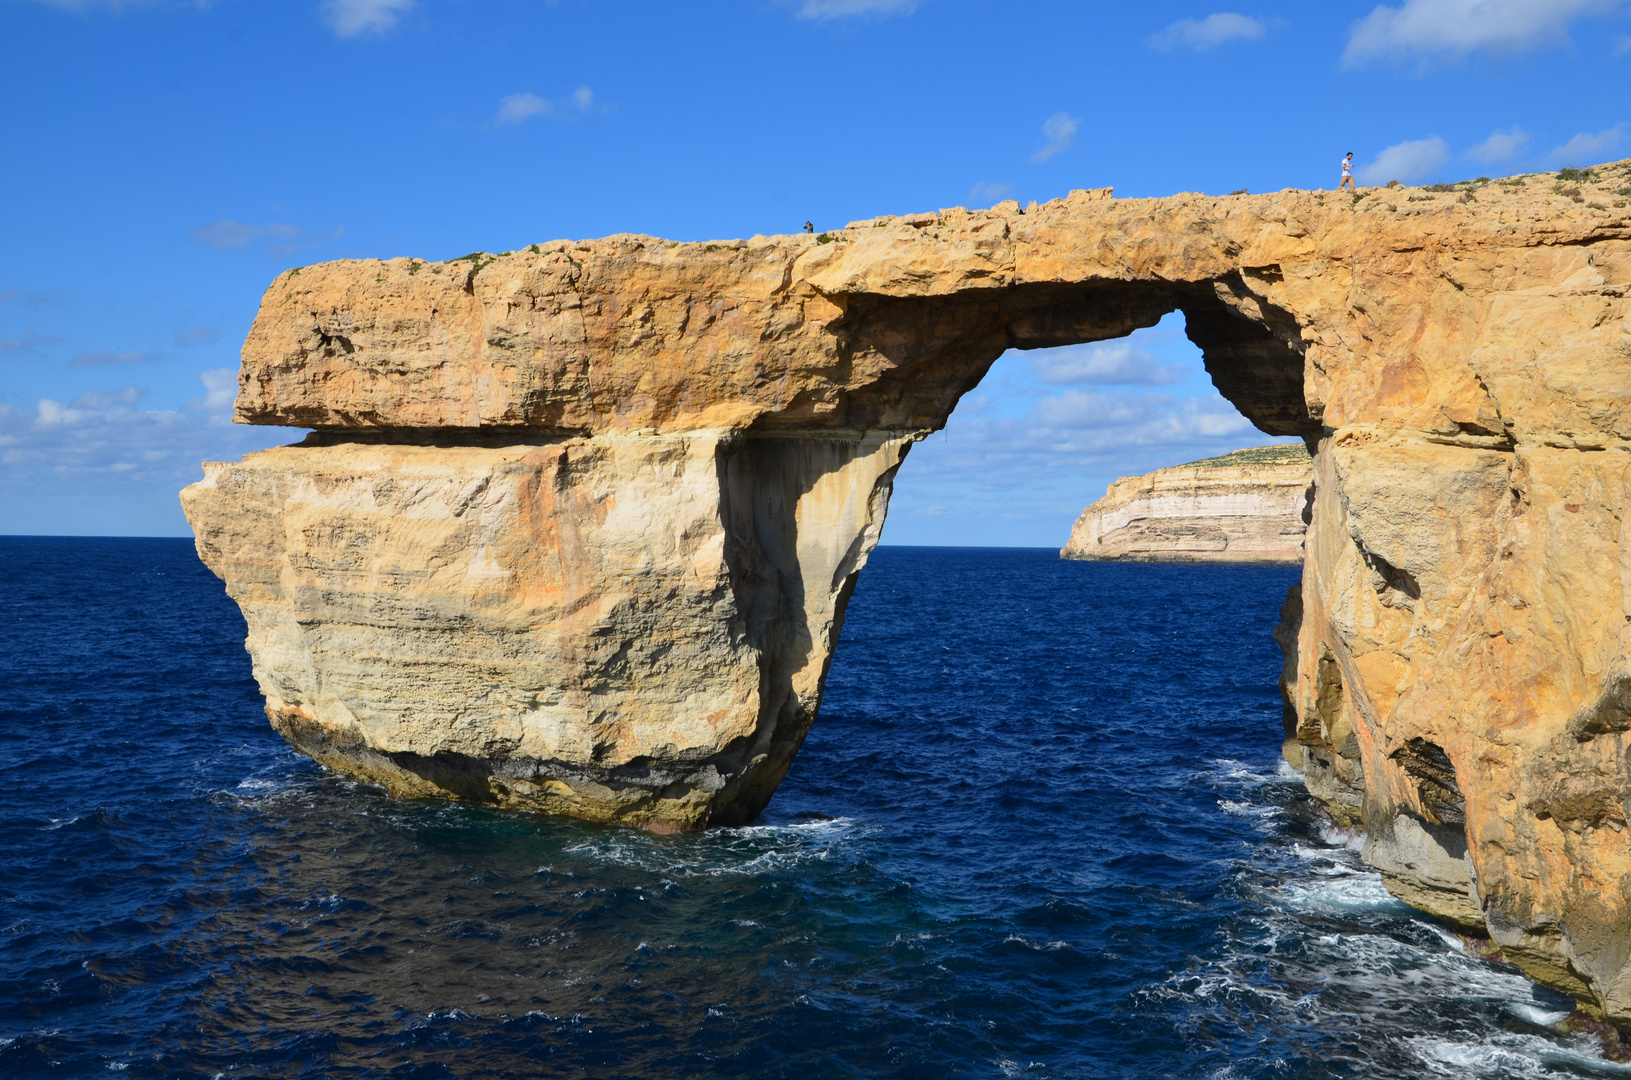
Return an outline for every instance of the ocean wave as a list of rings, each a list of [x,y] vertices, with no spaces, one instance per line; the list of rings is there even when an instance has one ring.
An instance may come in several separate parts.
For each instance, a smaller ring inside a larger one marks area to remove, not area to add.
[[[1264,895],[1274,903],[1300,911],[1335,913],[1363,913],[1384,912],[1405,915],[1414,910],[1388,892],[1380,874],[1359,871],[1337,865],[1315,871],[1322,876],[1316,879],[1290,881],[1264,891]]]
[[[1593,1039],[1578,1037],[1567,1042],[1557,1042],[1537,1035],[1492,1035],[1474,1040],[1426,1034],[1405,1040],[1432,1075],[1458,1077],[1499,1077],[1503,1080],[1555,1079],[1561,1070],[1583,1070],[1601,1075],[1631,1076],[1631,1064],[1614,1062],[1604,1057]]]
[[[565,853],[603,865],[617,866],[676,877],[741,875],[750,876],[785,873],[807,863],[833,859],[840,848],[879,831],[862,827],[849,818],[835,818],[804,823],[743,826],[676,838],[659,838],[633,833],[610,833],[587,839],[566,848]]]

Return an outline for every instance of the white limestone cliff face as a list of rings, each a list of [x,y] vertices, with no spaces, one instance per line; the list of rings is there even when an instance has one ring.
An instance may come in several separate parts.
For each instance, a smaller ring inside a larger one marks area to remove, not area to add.
[[[1258,447],[1113,482],[1104,497],[1089,505],[1076,522],[1061,557],[1088,560],[1300,563],[1313,464],[1303,445]]]

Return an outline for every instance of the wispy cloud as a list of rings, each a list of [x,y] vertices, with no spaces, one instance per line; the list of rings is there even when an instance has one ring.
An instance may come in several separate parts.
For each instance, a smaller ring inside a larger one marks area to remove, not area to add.
[[[803,0],[797,16],[805,19],[826,20],[863,15],[888,16],[912,14],[918,6],[918,0]]]
[[[163,354],[142,352],[133,350],[115,352],[107,350],[97,349],[78,354],[71,359],[70,368],[88,368],[118,366],[153,362],[164,358]]]
[[[1005,182],[986,182],[982,181],[974,184],[967,195],[971,203],[976,205],[984,202],[1001,200],[1011,189],[1011,185]]]
[[[1378,6],[1354,25],[1343,58],[1345,65],[1356,66],[1372,61],[1428,60],[1434,58],[1460,59],[1477,50],[1514,53],[1567,41],[1567,28],[1582,15],[1612,10],[1620,0],[1408,0],[1398,7]]]
[[[260,225],[242,223],[232,219],[221,219],[214,222],[192,228],[191,235],[194,240],[221,251],[240,249],[265,243],[267,256],[276,257],[316,248],[339,239],[344,233],[343,225],[327,233],[281,223],[271,223]]]
[[[30,329],[22,338],[0,339],[0,351],[27,354],[61,344],[63,339],[53,335],[41,335]]]
[[[1176,366],[1165,364],[1158,357],[1126,340],[1114,341],[1038,351],[1031,359],[1033,371],[1042,383],[1053,385],[1088,384],[1111,385],[1163,385],[1178,381],[1184,373]]]
[[[1615,46],[1613,50],[1613,55],[1617,57],[1631,53],[1631,35],[1622,35],[1617,38]]]
[[[1517,157],[1526,150],[1530,142],[1530,136],[1520,128],[1515,127],[1509,131],[1495,131],[1487,139],[1468,150],[1465,155],[1470,159],[1489,164],[1496,164],[1509,161]]]
[[[211,345],[218,341],[220,337],[219,327],[194,326],[190,330],[175,333],[173,337],[176,347],[188,347],[198,345]]]
[[[1199,439],[1242,436],[1255,430],[1247,419],[1220,397],[1214,402],[1192,397],[1184,401],[1160,394],[1133,395],[1073,390],[1038,402],[1030,421],[1053,433],[1067,445],[1102,451],[1117,445],[1194,441]]]
[[[116,12],[129,8],[153,6],[158,0],[34,0],[46,6],[72,13],[80,13],[97,9],[104,9]],[[195,6],[206,10],[209,5],[208,0],[197,0]]]
[[[51,302],[53,298],[52,294],[42,291],[26,290],[15,288],[0,289],[0,305],[15,303],[22,303],[28,305],[41,305]]]
[[[1001,542],[1005,527],[993,524],[994,517],[1033,522],[1021,542],[1063,544],[1073,519],[1113,479],[1270,441],[1215,392],[1197,395],[1071,390],[1038,399],[1025,416],[1003,415],[996,400],[976,392],[961,402],[944,432],[912,451],[897,480],[891,514],[898,543],[904,529],[919,538],[905,542],[969,542],[955,539],[960,532],[996,529],[984,542]],[[930,527],[922,518],[937,519],[944,524]]]
[[[582,115],[594,110],[596,103],[595,95],[589,87],[581,86],[565,98],[557,101],[545,99],[531,92],[526,92],[509,95],[501,99],[492,123],[499,126],[522,123],[536,116],[567,117]]]
[[[246,427],[230,424],[230,387],[236,373],[227,368],[200,373],[204,393],[181,410],[140,408],[146,392],[136,385],[86,393],[65,404],[52,398],[41,398],[30,411],[0,404],[0,498],[48,496],[70,482],[78,497],[95,492],[98,484],[123,498],[131,496],[172,507],[177,489],[201,477],[201,461],[231,459],[251,450],[292,441],[299,433],[290,429]]]
[[[229,419],[237,392],[238,368],[219,368],[200,372],[199,377],[205,388],[205,393],[190,400],[184,408],[188,411],[204,413]]]
[[[371,34],[381,35],[395,27],[402,16],[414,6],[414,0],[327,0],[321,9],[323,19],[338,37],[347,38]]]
[[[1064,112],[1058,112],[1047,118],[1043,125],[1044,146],[1032,155],[1032,161],[1039,163],[1044,162],[1070,147],[1074,141],[1080,122],[1079,118],[1075,118]]]
[[[147,393],[146,389],[128,385],[122,388],[111,391],[95,391],[84,394],[73,400],[68,407],[71,410],[99,410],[104,411],[117,408],[127,408],[135,406]]]
[[[1218,394],[1205,374],[1199,351],[1183,339],[1182,316],[1171,316],[1155,328],[1136,331],[1126,339],[1049,350],[1011,351],[998,360],[977,389],[962,399],[943,433],[934,435],[912,450],[895,483],[886,543],[1063,544],[1073,519],[1115,479],[1271,441]]]
[[[1625,140],[1629,124],[1622,122],[1610,128],[1594,133],[1578,133],[1565,143],[1553,149],[1549,156],[1552,160],[1568,164],[1589,165],[1601,160]]]
[[[1403,142],[1387,147],[1370,163],[1357,170],[1357,179],[1368,185],[1384,184],[1392,180],[1411,183],[1431,177],[1450,160],[1449,147],[1443,139],[1435,136],[1430,138]]]
[[[1180,48],[1203,51],[1231,41],[1259,39],[1265,35],[1267,28],[1261,20],[1230,12],[1213,13],[1203,19],[1184,19],[1173,23],[1150,38],[1150,46],[1161,51],[1170,51]]]
[[[193,239],[220,250],[230,250],[248,246],[264,238],[283,239],[294,239],[304,234],[304,230],[299,227],[277,223],[261,225],[244,224],[232,219],[221,219],[207,225],[197,226],[191,232]]]
[[[501,99],[499,109],[493,120],[500,125],[520,123],[534,116],[546,115],[553,111],[551,103],[533,93],[527,92],[507,96]]]

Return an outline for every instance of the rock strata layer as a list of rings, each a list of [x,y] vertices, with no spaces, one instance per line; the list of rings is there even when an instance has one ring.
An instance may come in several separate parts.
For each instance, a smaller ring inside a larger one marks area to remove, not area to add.
[[[1314,490],[1301,585],[1285,602],[1287,755],[1338,819],[1366,830],[1366,856],[1407,901],[1491,938],[1503,956],[1623,1023],[1631,1020],[1631,373],[1631,162],[1573,179],[1543,175],[1452,188],[1115,200],[1104,190],[1039,204],[878,218],[829,234],[696,244],[628,235],[436,262],[352,260],[294,270],[273,281],[242,353],[238,419],[318,428],[309,442],[214,465],[182,497],[202,555],[245,611],[255,672],[277,729],[328,764],[394,788],[668,828],[746,821],[763,806],[812,722],[848,595],[878,535],[898,463],[1004,351],[1116,338],[1180,309],[1218,389],[1267,434],[1302,436],[1314,453]]]
[[[1087,560],[1300,563],[1313,464],[1302,444],[1253,448],[1115,481],[1104,496],[1087,507],[1077,521],[1060,557]]]

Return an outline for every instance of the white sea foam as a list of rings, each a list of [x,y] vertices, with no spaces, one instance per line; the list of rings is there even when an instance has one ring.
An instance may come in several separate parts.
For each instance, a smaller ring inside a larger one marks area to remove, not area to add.
[[[1538,1056],[1512,1044],[1511,1039],[1460,1041],[1434,1036],[1420,1036],[1406,1040],[1423,1064],[1435,1075],[1460,1077],[1500,1075],[1504,1077],[1544,1077],[1550,1073]]]
[[[1502,1078],[1553,1078],[1583,1070],[1600,1075],[1631,1075],[1631,1064],[1617,1063],[1604,1058],[1593,1040],[1585,1037],[1559,1042],[1533,1035],[1503,1035],[1474,1040],[1463,1040],[1434,1036],[1422,1036],[1407,1040],[1411,1048],[1434,1075],[1461,1077],[1474,1076],[1498,1076]]]
[[[1296,910],[1330,913],[1394,912],[1405,914],[1412,910],[1388,892],[1379,874],[1360,872],[1338,865],[1313,870],[1322,877],[1316,880],[1290,882],[1266,891],[1268,896],[1279,903]]]
[[[596,836],[566,849],[568,853],[603,863],[678,877],[740,875],[753,876],[790,870],[804,863],[831,859],[836,848],[876,830],[859,827],[848,817],[784,825],[761,825],[712,830],[697,837],[684,838],[680,843],[632,834]]]
[[[1365,837],[1363,832],[1338,826],[1333,823],[1328,823],[1321,826],[1320,835],[1322,841],[1332,847],[1343,848],[1355,851],[1362,851],[1365,841]]]
[[[1218,801],[1219,807],[1226,813],[1237,816],[1254,818],[1263,821],[1281,816],[1283,812],[1280,807],[1264,804],[1256,804],[1243,801],[1223,799]]]
[[[1020,935],[1011,933],[1004,939],[1004,943],[1015,943],[1037,952],[1053,952],[1072,947],[1071,943],[1060,940],[1050,941],[1043,943],[1034,942]],[[917,937],[926,939],[930,935],[922,934]]]
[[[1504,1007],[1514,1016],[1536,1026],[1549,1027],[1560,1023],[1572,1014],[1566,1010],[1547,1010],[1528,1002],[1507,1002]]]
[[[1211,774],[1213,778],[1257,787],[1284,779],[1276,768],[1271,766],[1266,769],[1233,759],[1214,759],[1209,762]]]
[[[1437,924],[1428,922],[1418,919],[1412,919],[1414,924],[1439,939],[1449,950],[1466,955],[1466,945],[1464,939],[1459,935]]]

